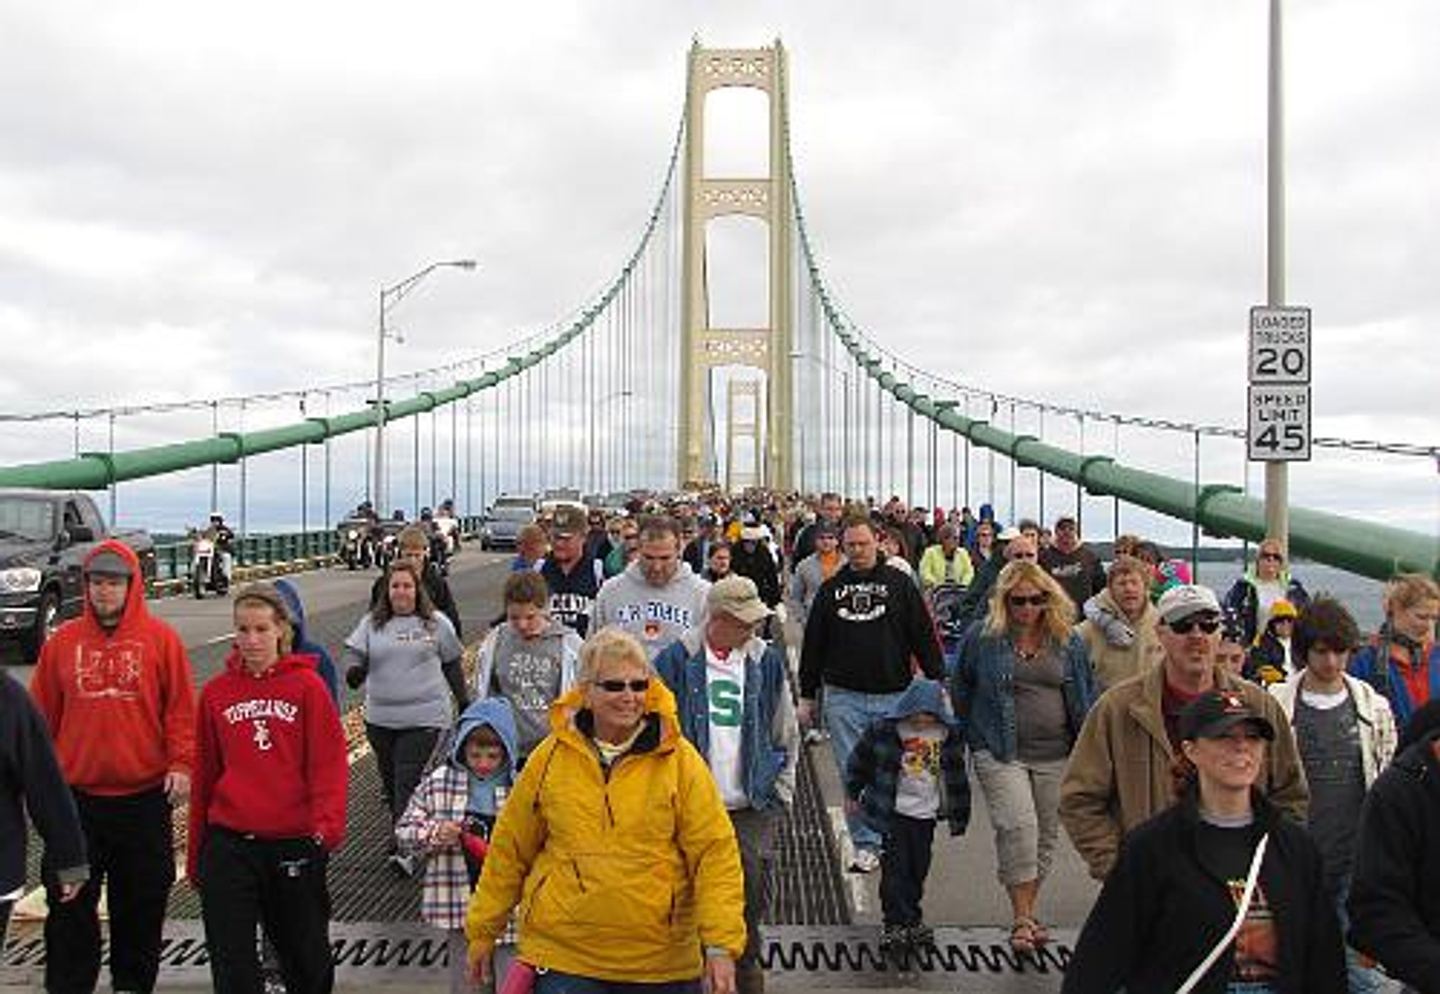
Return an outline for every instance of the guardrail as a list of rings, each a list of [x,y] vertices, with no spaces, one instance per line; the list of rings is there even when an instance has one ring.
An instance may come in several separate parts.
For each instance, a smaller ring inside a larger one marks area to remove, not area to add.
[[[241,583],[285,572],[297,572],[331,565],[339,554],[340,537],[338,529],[258,534],[236,539],[234,551],[235,583]],[[159,595],[183,592],[190,585],[194,542],[192,538],[155,544],[156,572],[153,590]],[[479,516],[460,517],[460,533],[464,541],[477,541],[482,520]]]

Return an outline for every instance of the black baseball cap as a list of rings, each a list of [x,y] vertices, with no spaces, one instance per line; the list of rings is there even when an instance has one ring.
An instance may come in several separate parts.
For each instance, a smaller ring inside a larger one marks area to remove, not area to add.
[[[1224,737],[1235,726],[1247,723],[1253,726],[1267,742],[1275,739],[1274,724],[1249,705],[1241,691],[1216,689],[1203,693],[1188,705],[1181,714],[1179,728],[1181,740]]]

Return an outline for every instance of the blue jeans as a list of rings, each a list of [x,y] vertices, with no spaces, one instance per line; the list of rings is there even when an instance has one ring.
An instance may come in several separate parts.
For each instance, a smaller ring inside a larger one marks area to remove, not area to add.
[[[1385,979],[1381,971],[1373,966],[1366,966],[1362,955],[1346,943],[1345,947],[1348,987],[1350,994],[1378,994],[1385,989],[1384,984]],[[1338,920],[1342,937],[1349,931],[1350,921],[1346,906],[1351,881],[1348,874],[1339,885],[1335,899]]]
[[[869,694],[827,684],[824,688],[824,716],[834,757],[842,782],[851,752],[871,722],[886,715],[898,701],[903,691],[879,694]],[[847,827],[856,850],[866,849],[877,852],[882,848],[881,835],[863,820],[859,813],[852,814],[846,813]]]
[[[552,970],[537,972],[533,994],[701,994],[701,983],[698,977],[694,980],[652,983],[628,983],[600,980]]]

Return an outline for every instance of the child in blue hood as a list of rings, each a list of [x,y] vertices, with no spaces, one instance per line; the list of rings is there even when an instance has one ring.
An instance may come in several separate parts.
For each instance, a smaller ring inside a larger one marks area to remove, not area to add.
[[[447,932],[452,993],[471,992],[477,989],[468,974],[467,945],[464,926],[469,899],[481,869],[491,831],[513,780],[517,740],[516,721],[508,700],[492,697],[470,703],[457,721],[448,761],[437,766],[418,786],[394,831],[401,850],[428,855],[421,900],[421,919]]]
[[[872,723],[852,751],[845,773],[846,805],[859,811],[883,837],[880,891],[883,921],[881,948],[904,959],[933,941],[933,931],[923,923],[921,900],[931,861],[935,824],[941,816],[948,821],[951,835],[963,834],[968,825],[971,801],[965,762],[965,740],[947,705],[944,690],[936,680],[915,678],[888,714]]]

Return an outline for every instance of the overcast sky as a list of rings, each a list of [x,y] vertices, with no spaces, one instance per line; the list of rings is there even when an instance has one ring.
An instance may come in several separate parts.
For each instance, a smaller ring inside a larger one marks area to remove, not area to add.
[[[561,319],[607,282],[632,246],[662,178],[683,98],[685,52],[694,35],[709,47],[763,45],[780,36],[789,51],[794,152],[807,217],[830,284],[857,324],[930,369],[997,390],[1126,413],[1243,424],[1246,310],[1264,299],[1266,4],[1260,0],[1085,2],[802,3],[574,2],[522,4],[247,3],[4,3],[0,12],[0,409],[10,413],[275,390],[373,376],[375,291],[437,258],[477,257],[478,273],[440,273],[403,306],[407,344],[391,354],[392,369],[418,369],[486,351]],[[1289,300],[1314,308],[1316,433],[1431,444],[1440,439],[1434,335],[1440,324],[1440,59],[1440,3],[1309,0],[1287,5]],[[1294,470],[1305,502],[1436,531],[1436,466],[1370,462],[1355,471],[1324,462]],[[22,426],[2,426],[0,463],[69,455]],[[724,143],[747,105],[715,106],[716,160],[745,164],[744,142]],[[1345,484],[1350,473],[1367,479],[1363,498]]]

